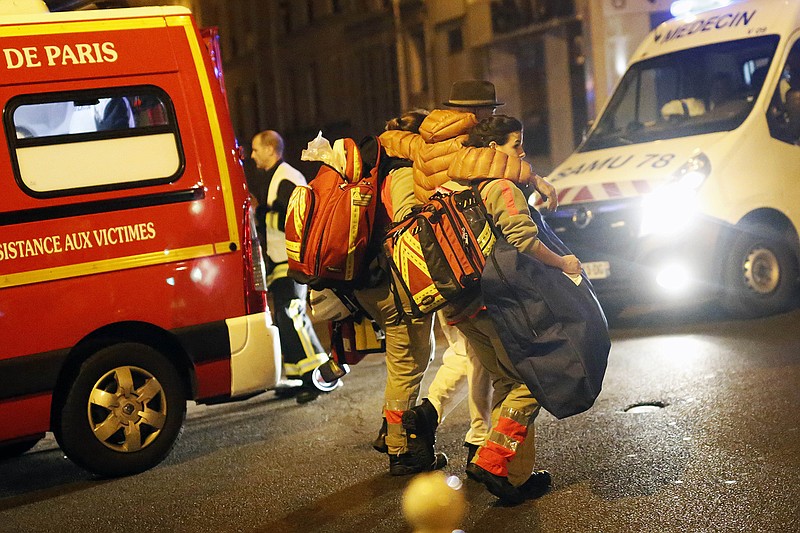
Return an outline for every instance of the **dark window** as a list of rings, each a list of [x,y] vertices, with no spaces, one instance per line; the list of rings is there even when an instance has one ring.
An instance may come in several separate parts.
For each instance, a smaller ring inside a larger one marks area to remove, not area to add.
[[[32,196],[59,196],[101,190],[119,189],[172,181],[180,175],[184,160],[172,103],[165,92],[153,86],[141,86],[76,92],[27,95],[16,97],[9,102],[3,117],[16,175],[21,186]]]
[[[796,41],[792,47],[785,63],[781,71],[781,75],[772,97],[768,111],[767,118],[771,135],[777,139],[787,143],[796,145],[800,143],[800,41]]]
[[[778,36],[768,35],[693,48],[659,56],[633,64],[623,77],[596,126],[580,149],[585,151],[730,130],[737,128],[750,113],[763,86],[765,76],[778,43]]]
[[[450,55],[456,54],[462,52],[464,48],[463,37],[462,33],[461,28],[456,28],[448,31],[448,50]]]

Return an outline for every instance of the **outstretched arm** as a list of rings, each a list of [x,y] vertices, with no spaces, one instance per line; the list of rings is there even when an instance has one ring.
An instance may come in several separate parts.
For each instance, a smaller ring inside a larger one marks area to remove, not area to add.
[[[555,187],[548,181],[536,174],[533,179],[533,184],[535,188],[546,201],[545,207],[549,210],[552,211],[556,210],[558,206],[558,195]]]

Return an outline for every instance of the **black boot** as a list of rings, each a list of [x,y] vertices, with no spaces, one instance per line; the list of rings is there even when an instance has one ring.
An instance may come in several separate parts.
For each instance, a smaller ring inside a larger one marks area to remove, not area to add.
[[[507,477],[498,476],[482,468],[475,463],[470,463],[467,467],[468,476],[472,479],[481,483],[486,487],[489,492],[499,498],[503,503],[511,505],[517,505],[525,501],[525,497],[521,491],[510,483]]]
[[[302,389],[303,385],[303,381],[300,379],[289,378],[280,380],[273,389],[273,390],[277,398],[294,398]]]
[[[389,454],[389,469],[390,475],[398,476],[415,474],[432,470],[437,470],[445,467],[448,461],[447,456],[443,453],[434,453],[434,465],[421,464],[414,455],[409,452],[404,454],[396,455]]]
[[[468,478],[477,481],[479,480],[474,477],[473,468],[470,467],[472,461],[480,446],[479,445],[467,443],[465,441],[464,445],[468,450],[466,473]]]
[[[466,459],[467,464],[471,463],[477,451],[480,446],[476,444],[465,442],[463,446],[467,448],[468,450],[467,461]]]
[[[388,449],[385,441],[387,433],[387,422],[385,417],[383,417],[382,424],[380,428],[379,432],[377,436],[372,443],[372,448],[381,453],[388,453]]]
[[[517,488],[523,495],[527,499],[534,499],[543,495],[548,491],[552,484],[552,479],[550,473],[546,470],[535,470],[525,482]]]
[[[433,469],[436,462],[436,456],[434,450],[436,429],[438,425],[438,413],[429,400],[425,399],[421,404],[409,410],[403,412],[402,419],[402,424],[407,436],[409,453],[416,457],[419,464],[428,466],[427,470]]]

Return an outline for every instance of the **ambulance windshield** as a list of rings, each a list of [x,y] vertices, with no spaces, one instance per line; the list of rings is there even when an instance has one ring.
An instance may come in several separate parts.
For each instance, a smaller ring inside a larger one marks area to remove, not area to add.
[[[606,110],[598,120],[597,125],[578,150],[582,152],[666,139],[733,130],[741,124],[751,111],[763,85],[765,77],[779,40],[778,36],[769,35],[689,49],[642,61],[631,66],[622,79]]]

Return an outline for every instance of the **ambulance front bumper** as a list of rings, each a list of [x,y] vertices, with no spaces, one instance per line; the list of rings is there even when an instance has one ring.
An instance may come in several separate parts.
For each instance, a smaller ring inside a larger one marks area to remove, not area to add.
[[[711,219],[696,217],[691,224],[677,232],[642,234],[642,205],[638,198],[615,202],[599,202],[562,206],[554,213],[546,214],[545,219],[557,235],[581,261],[602,303],[640,303],[703,297],[718,290],[718,267],[715,260],[723,225]]]

